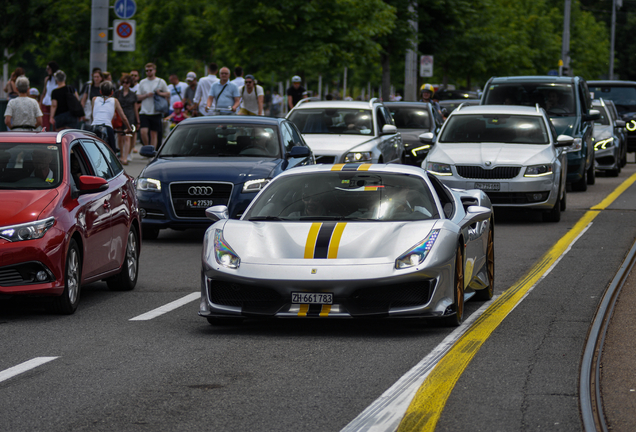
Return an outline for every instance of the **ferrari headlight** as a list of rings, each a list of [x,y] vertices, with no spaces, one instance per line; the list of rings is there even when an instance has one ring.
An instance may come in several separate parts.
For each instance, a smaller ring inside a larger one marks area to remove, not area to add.
[[[245,182],[243,186],[242,192],[244,193],[249,192],[257,192],[264,188],[270,181],[272,179],[258,179],[256,180],[250,180]]]
[[[367,162],[371,161],[373,156],[371,152],[350,152],[352,153],[348,153],[345,157],[345,161],[346,163],[357,162]]]
[[[602,140],[599,141],[594,144],[594,147],[595,151],[602,150],[613,146],[614,145],[613,140],[614,142],[614,137],[612,137]]]
[[[582,139],[580,138],[574,138],[573,144],[569,146],[564,148],[565,153],[566,152],[573,152],[578,151],[582,149]]]
[[[13,242],[42,238],[55,221],[55,217],[50,217],[43,220],[11,226],[0,227],[0,237],[8,241]]]
[[[396,259],[396,269],[402,269],[416,266],[422,263],[433,246],[439,234],[440,230],[432,230],[426,238]]]
[[[222,266],[234,269],[238,268],[240,264],[240,258],[225,241],[222,234],[222,230],[217,229],[215,230],[214,245],[215,257],[218,264],[222,265]]]
[[[429,145],[425,145],[423,146],[422,146],[412,149],[411,152],[414,157],[418,157],[418,153],[423,153],[429,150],[431,146]]]
[[[530,166],[526,167],[526,171],[523,177],[540,177],[550,175],[553,173],[552,166],[553,165],[548,164],[544,165],[538,165]]]
[[[447,164],[432,162],[427,162],[426,169],[427,171],[439,176],[451,176],[452,174],[451,165]]]
[[[137,178],[137,190],[144,191],[148,191],[161,192],[161,182],[158,180],[150,178]]]

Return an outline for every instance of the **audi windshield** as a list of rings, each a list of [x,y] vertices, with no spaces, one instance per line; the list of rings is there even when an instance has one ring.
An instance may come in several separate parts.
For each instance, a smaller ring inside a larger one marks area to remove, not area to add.
[[[221,157],[225,156],[240,157],[258,157],[281,158],[281,148],[278,131],[278,127],[268,125],[236,124],[185,124],[179,126],[172,132],[159,153],[159,157],[186,157],[190,156],[203,157]]]

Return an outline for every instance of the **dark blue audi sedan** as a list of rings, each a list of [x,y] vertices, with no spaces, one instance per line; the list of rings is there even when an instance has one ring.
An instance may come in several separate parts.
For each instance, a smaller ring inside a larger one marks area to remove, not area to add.
[[[158,151],[151,146],[142,147],[140,155],[153,158],[138,177],[136,186],[144,238],[151,239],[158,237],[160,229],[170,228],[179,229],[206,227],[211,223],[205,214],[206,208],[218,205],[227,205],[230,218],[239,218],[256,195],[273,177],[291,168],[315,163],[314,156],[294,124],[287,119],[249,116],[210,116],[184,120],[175,127]]]

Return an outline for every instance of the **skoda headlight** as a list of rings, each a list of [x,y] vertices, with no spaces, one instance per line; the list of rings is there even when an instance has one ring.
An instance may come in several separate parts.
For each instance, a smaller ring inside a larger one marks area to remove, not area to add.
[[[256,180],[250,180],[245,182],[243,186],[242,192],[244,193],[249,192],[257,192],[264,188],[271,180],[272,179],[258,179]]]
[[[137,183],[137,190],[144,191],[150,191],[161,192],[161,182],[158,180],[150,178],[138,178]]]
[[[573,144],[567,147],[565,147],[564,151],[567,152],[573,152],[578,151],[582,149],[582,139],[580,138],[574,138]]]
[[[397,258],[395,265],[397,270],[416,266],[422,263],[428,254],[439,234],[439,229],[435,230],[432,230],[426,238],[422,241]]]
[[[1,227],[0,230],[0,237],[8,241],[13,242],[42,238],[55,221],[55,217],[50,217],[43,220],[11,226]]]
[[[524,175],[524,177],[540,177],[550,175],[553,173],[552,166],[550,163],[545,165],[540,165],[528,166]]]
[[[371,152],[351,152],[346,155],[345,160],[346,163],[357,162],[368,162],[372,161],[372,156],[373,156]]]
[[[599,141],[594,144],[594,147],[595,151],[602,150],[613,146],[614,144],[613,143],[614,139],[615,138],[612,137]]]
[[[432,162],[427,162],[426,169],[427,171],[439,176],[451,176],[452,174],[451,166],[448,164]]]
[[[240,258],[225,241],[222,234],[222,230],[216,228],[215,232],[214,243],[214,248],[215,256],[217,263],[225,267],[235,269],[239,267],[240,263]]]
[[[420,152],[421,153],[423,154],[425,153],[429,150],[431,146],[429,145],[426,145],[422,146],[411,149],[411,153],[413,156],[414,157],[418,157]]]

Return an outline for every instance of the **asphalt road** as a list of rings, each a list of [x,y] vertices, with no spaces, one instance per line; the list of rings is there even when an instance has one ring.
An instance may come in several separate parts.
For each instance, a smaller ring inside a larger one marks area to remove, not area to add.
[[[103,282],[84,287],[78,311],[72,316],[52,316],[39,301],[4,301],[0,305],[0,373],[35,358],[56,357],[38,366],[0,382],[0,431],[112,431],[285,430],[336,431],[342,429],[449,335],[452,330],[433,324],[392,321],[343,321],[299,320],[249,321],[240,326],[214,327],[198,316],[197,300],[149,320],[135,321],[131,319],[199,291],[200,260],[203,230],[181,231],[166,230],[157,240],[143,242],[139,282],[134,292],[111,293]],[[578,409],[578,367],[586,333],[598,301],[636,237],[636,185],[599,216],[554,269],[500,325],[482,347],[459,380],[448,401],[435,430],[470,431],[581,430]],[[601,178],[584,193],[568,193],[568,208],[559,223],[542,223],[538,214],[499,211],[496,217],[496,295],[512,285],[590,209],[636,171],[636,164],[630,163],[618,178]],[[136,176],[144,164],[138,156],[126,169]],[[474,313],[483,303],[470,301],[466,313]]]

